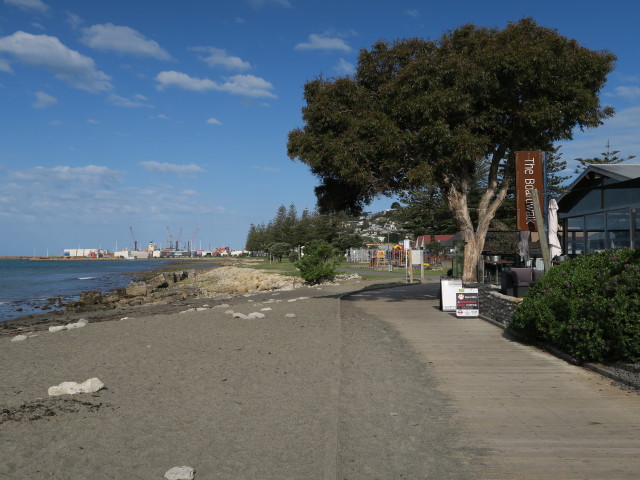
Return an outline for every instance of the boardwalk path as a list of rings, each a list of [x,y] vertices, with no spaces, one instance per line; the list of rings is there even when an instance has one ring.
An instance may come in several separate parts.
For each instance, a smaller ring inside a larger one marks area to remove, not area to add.
[[[464,432],[461,447],[467,450],[475,478],[532,479],[638,479],[640,474],[640,396],[636,393],[621,390],[599,375],[569,364],[534,348],[511,341],[504,337],[499,329],[479,319],[459,319],[437,309],[437,284],[428,284],[360,293],[343,300],[347,305],[367,314],[376,316],[400,333],[422,360],[424,368],[434,376],[439,391],[452,402],[453,422]],[[476,459],[472,449],[480,447]]]

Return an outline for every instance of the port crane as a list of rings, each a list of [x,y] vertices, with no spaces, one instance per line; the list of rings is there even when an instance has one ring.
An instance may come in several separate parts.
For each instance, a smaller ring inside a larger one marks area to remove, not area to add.
[[[189,245],[189,251],[195,250],[194,249],[194,245],[195,239],[199,231],[199,228],[201,227],[197,227],[193,235],[190,240]]]
[[[133,251],[137,251],[138,249],[137,240],[136,242],[135,238],[132,225],[131,227],[130,225],[130,232],[132,243],[132,247]]]

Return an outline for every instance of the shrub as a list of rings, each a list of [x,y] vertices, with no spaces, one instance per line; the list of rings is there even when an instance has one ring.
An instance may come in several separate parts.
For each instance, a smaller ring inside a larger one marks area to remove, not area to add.
[[[576,257],[552,268],[527,293],[515,313],[511,328],[531,339],[541,340],[556,346],[579,361],[623,361],[640,362],[640,251],[629,249],[615,249]]]
[[[302,278],[307,282],[314,284],[333,279],[337,275],[336,266],[337,264],[336,255],[340,252],[327,242],[315,242],[305,247],[305,255],[294,264],[300,271]]]

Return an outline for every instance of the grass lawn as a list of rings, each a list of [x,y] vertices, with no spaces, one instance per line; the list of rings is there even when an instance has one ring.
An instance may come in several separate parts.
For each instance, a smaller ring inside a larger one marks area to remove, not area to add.
[[[281,262],[274,261],[270,263],[268,258],[245,258],[242,267],[263,270],[288,276],[301,277],[294,264],[284,257]],[[367,264],[357,263],[342,262],[338,264],[338,269],[342,269],[357,268],[358,273],[363,280],[377,280],[388,279],[398,281],[398,274],[404,273],[404,269],[399,267],[395,267],[393,273],[396,275],[383,275],[382,271],[369,268]],[[429,270],[425,269],[425,277],[439,277],[447,273],[447,268],[435,270]],[[420,278],[420,269],[414,269],[413,278],[417,280]],[[377,274],[367,274],[368,271],[373,272]]]
[[[283,258],[281,262],[274,261],[270,263],[268,258],[251,258],[249,259],[245,259],[245,261],[241,267],[258,269],[289,276],[300,277],[299,273],[294,264],[287,259]]]

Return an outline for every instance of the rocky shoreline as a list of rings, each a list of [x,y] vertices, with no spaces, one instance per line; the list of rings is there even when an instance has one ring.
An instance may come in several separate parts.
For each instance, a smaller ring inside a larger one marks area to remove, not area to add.
[[[142,311],[147,315],[178,313],[186,308],[197,308],[214,299],[224,299],[274,291],[290,291],[301,287],[305,284],[300,278],[265,272],[260,270],[235,266],[222,266],[211,269],[189,269],[147,272],[136,276],[144,280],[133,281],[125,288],[105,293],[90,291],[82,293],[78,299],[60,306],[64,309],[38,314],[33,314],[0,323],[0,336],[13,336],[30,332],[42,331],[61,323],[83,320],[90,322],[117,320],[125,316]],[[341,281],[360,278],[356,275],[344,275],[336,277]]]

